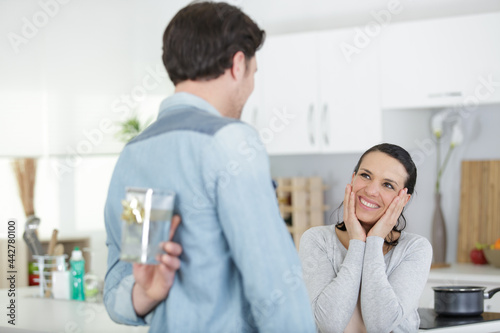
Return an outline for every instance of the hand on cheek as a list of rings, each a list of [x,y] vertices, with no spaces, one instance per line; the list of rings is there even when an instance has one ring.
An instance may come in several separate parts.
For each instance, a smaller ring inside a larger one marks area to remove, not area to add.
[[[400,190],[399,194],[395,197],[386,211],[379,220],[371,229],[368,234],[368,236],[378,236],[384,238],[391,232],[393,228],[397,223],[399,217],[407,201],[407,188]]]
[[[366,233],[364,229],[361,225],[355,213],[355,196],[353,191],[352,193],[352,187],[350,184],[346,186],[344,201],[344,222],[350,239],[356,239],[364,241],[366,240]]]

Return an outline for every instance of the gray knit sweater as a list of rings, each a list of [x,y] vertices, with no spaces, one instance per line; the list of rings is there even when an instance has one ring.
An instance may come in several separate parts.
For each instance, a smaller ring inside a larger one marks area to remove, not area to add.
[[[432,258],[432,248],[427,239],[418,235],[405,232],[401,233],[398,246],[393,247],[384,257],[383,252],[384,239],[374,236],[367,237],[366,242],[350,239],[348,251],[342,244],[335,233],[335,225],[311,228],[302,235],[299,252],[302,263],[303,275],[312,305],[317,326],[320,332],[343,332],[352,317],[359,295],[361,306],[361,313],[367,332],[418,332],[420,319],[417,310],[420,297],[426,283]]]

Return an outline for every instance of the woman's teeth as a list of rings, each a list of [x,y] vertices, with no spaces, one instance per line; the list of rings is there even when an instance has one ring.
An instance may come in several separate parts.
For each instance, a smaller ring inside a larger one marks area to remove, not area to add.
[[[361,203],[366,206],[370,208],[379,208],[379,206],[368,202],[364,200],[361,197],[360,199]]]

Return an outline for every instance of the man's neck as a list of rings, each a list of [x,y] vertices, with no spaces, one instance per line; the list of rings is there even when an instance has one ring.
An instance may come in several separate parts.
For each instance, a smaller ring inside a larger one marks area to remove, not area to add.
[[[228,105],[229,97],[227,93],[227,89],[223,87],[223,82],[218,82],[217,79],[207,81],[184,81],[177,84],[175,88],[175,93],[184,92],[192,94],[203,99],[213,106],[221,115],[226,117],[230,115],[230,106]]]

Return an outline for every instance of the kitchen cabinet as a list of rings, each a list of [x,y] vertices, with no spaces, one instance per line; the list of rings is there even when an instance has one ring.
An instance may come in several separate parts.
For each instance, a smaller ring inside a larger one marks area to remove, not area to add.
[[[378,43],[378,39],[373,40],[357,54],[353,54],[350,58],[341,49],[351,43],[355,35],[354,29],[343,29],[319,33],[319,71],[320,93],[319,114],[317,126],[320,132],[318,137],[321,147],[321,151],[326,153],[361,152],[372,146],[381,142],[382,136],[381,111],[379,100]]]
[[[270,155],[353,152],[360,152],[381,141],[381,116],[379,104],[377,46],[375,42],[364,50],[349,63],[340,47],[345,43],[351,43],[355,33],[353,28],[333,31],[304,33],[269,37],[265,45],[265,50],[261,62],[264,95],[263,102],[265,125],[270,131],[260,133]]]
[[[398,23],[392,24],[386,28],[381,36],[380,57],[382,96],[382,108],[414,108],[455,106],[461,108],[472,108],[479,104],[500,103],[500,61],[500,45],[498,41],[500,34],[500,12],[477,15]]]
[[[265,51],[262,55],[259,68],[263,75],[262,88],[264,92],[263,101],[264,115],[260,130],[261,138],[266,147],[269,154],[277,155],[284,154],[303,154],[319,152],[320,146],[317,138],[318,132],[316,121],[318,114],[318,89],[319,91],[317,52],[318,44],[317,33],[301,33],[278,36],[270,36],[265,43]]]

